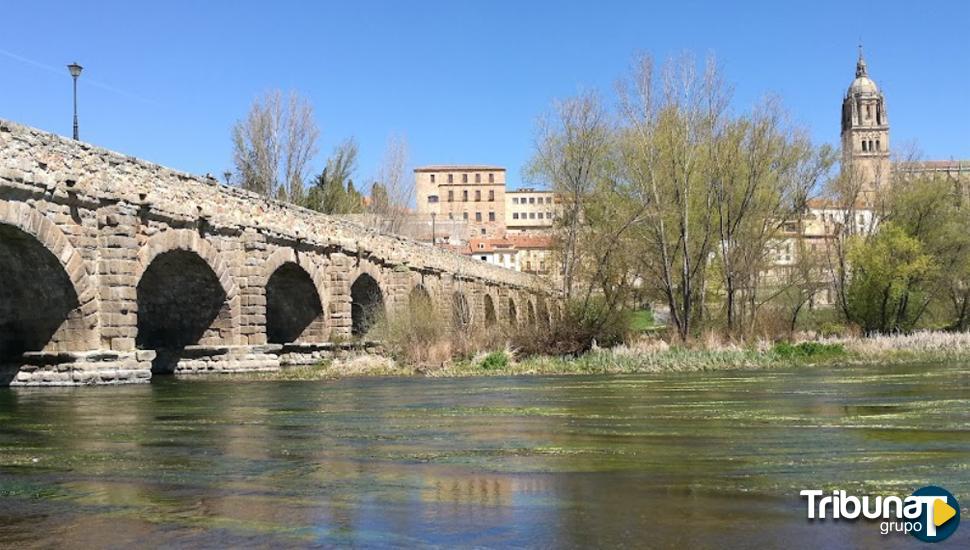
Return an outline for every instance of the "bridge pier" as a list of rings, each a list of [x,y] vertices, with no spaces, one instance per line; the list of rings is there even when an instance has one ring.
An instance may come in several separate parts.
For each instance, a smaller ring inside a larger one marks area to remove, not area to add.
[[[276,344],[264,345],[216,345],[212,346],[194,345],[177,350],[157,349],[158,359],[152,373],[181,375],[202,374],[259,372],[268,372],[280,370],[279,351],[283,346]]]
[[[120,352],[101,350],[81,352],[50,351],[27,352],[10,362],[0,365],[0,385],[21,386],[64,386],[118,384],[145,383],[149,382],[152,374],[151,367],[156,352],[149,350],[142,350],[131,352]]]

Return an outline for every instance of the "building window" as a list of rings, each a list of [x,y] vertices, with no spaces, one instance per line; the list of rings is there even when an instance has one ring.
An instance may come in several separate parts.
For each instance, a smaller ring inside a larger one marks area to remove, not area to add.
[[[876,151],[880,151],[881,149],[880,139],[879,141],[878,138],[875,142],[875,147]]]
[[[512,219],[517,220],[519,219],[519,214],[517,213],[513,213],[512,215]]]
[[[438,203],[438,196],[436,195],[429,195],[428,198],[428,203],[435,204],[433,203]]]
[[[463,220],[467,221],[469,219],[468,212],[463,212]]]
[[[866,118],[869,119],[871,118],[871,106],[872,105],[868,104],[866,106]]]
[[[431,174],[430,177],[430,181],[431,183],[435,183],[435,174]]]
[[[462,174],[462,182],[464,183],[468,183],[468,174],[466,173],[467,174]]]
[[[477,173],[475,175],[475,183],[481,183],[481,174]]]
[[[481,200],[481,192],[480,190],[476,190],[475,193],[475,200],[476,202],[480,202]]]
[[[481,235],[485,235],[486,234],[486,230],[487,229],[483,228],[482,227],[480,231]]]
[[[448,174],[447,179],[447,183],[453,183],[453,174]]]
[[[484,243],[479,243],[479,247],[480,249],[484,249],[485,247]]]
[[[494,202],[495,199],[494,190],[489,190],[488,198],[489,202]]]
[[[468,202],[469,198],[468,190],[463,190],[463,202]]]
[[[482,217],[481,212],[476,212],[475,215],[475,221],[480,222],[482,221]]]
[[[488,216],[489,220],[489,221],[493,222],[496,221],[495,211],[490,211]]]
[[[453,202],[454,200],[454,194],[453,190],[449,190],[448,193],[448,202]]]
[[[529,199],[529,203],[531,204],[535,204],[535,197],[530,197]]]
[[[867,152],[867,142],[866,140],[862,140],[862,150],[863,152]]]
[[[534,212],[530,212],[529,215],[529,219],[535,219],[535,214]]]
[[[489,182],[490,183],[494,183],[494,175],[493,173],[489,173],[489,178],[488,176]]]
[[[449,220],[454,220],[454,214],[451,212],[449,212],[448,215]]]
[[[481,256],[481,260],[483,261],[487,261],[487,257],[485,256]]]
[[[518,204],[519,200],[517,197],[513,197],[512,199],[512,203],[514,204]]]

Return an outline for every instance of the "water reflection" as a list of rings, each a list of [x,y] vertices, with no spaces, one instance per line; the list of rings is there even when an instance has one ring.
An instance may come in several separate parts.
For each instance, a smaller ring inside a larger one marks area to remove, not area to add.
[[[204,381],[161,379],[148,386],[46,390],[0,390],[0,538],[5,544],[76,545],[284,545],[597,546],[630,545],[720,547],[726,544],[775,547],[795,541],[827,546],[880,546],[909,543],[907,538],[882,538],[872,524],[809,524],[797,491],[816,487],[899,494],[930,483],[942,484],[959,496],[970,493],[966,459],[970,451],[970,368],[924,366],[892,369],[854,368],[627,377],[425,380],[349,380],[332,383]]]

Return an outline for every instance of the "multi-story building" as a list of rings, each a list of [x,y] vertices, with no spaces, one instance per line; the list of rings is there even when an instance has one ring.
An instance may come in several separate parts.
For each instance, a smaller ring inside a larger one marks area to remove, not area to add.
[[[552,237],[547,234],[510,234],[503,238],[471,238],[467,246],[454,249],[458,252],[491,264],[519,271],[523,271],[543,275],[556,276],[556,266],[552,250]]]
[[[558,271],[553,253],[553,244],[551,235],[545,234],[519,234],[506,237],[513,245],[518,252],[517,256],[518,270],[531,273],[550,276],[556,278]]]
[[[506,169],[495,166],[469,165],[431,165],[414,169],[417,215],[434,216],[439,221],[456,220],[467,222],[469,237],[502,237],[506,231],[505,197]]]
[[[554,192],[529,188],[524,188],[512,191],[507,191],[505,196],[506,220],[507,233],[514,234],[540,232],[548,232],[552,230],[554,222],[559,210],[559,202]]]

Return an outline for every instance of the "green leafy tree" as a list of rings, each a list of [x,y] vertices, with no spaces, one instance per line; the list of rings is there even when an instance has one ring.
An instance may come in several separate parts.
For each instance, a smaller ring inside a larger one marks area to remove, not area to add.
[[[926,252],[931,255],[938,266],[930,280],[926,282],[927,290],[924,308],[929,308],[936,318],[936,324],[946,326],[956,330],[967,330],[970,326],[970,232],[966,231],[970,223],[970,213],[961,199],[961,190],[954,186],[954,181],[946,177],[922,175],[918,177],[901,177],[894,185],[894,191],[891,198],[892,210],[887,218],[921,242]]]
[[[848,315],[850,320],[858,324],[866,333],[910,331],[925,311],[926,297],[926,284],[934,274],[935,266],[933,257],[926,252],[923,243],[892,222],[885,222],[874,235],[867,239],[858,236],[851,239],[848,245],[848,260],[851,267],[851,274],[847,290]]]
[[[326,166],[320,174],[314,178],[312,184],[303,201],[303,206],[323,213],[339,215],[359,213],[363,211],[363,201],[361,195],[355,190],[351,176],[356,169],[358,150],[357,142],[351,138],[338,145],[328,160]]]

